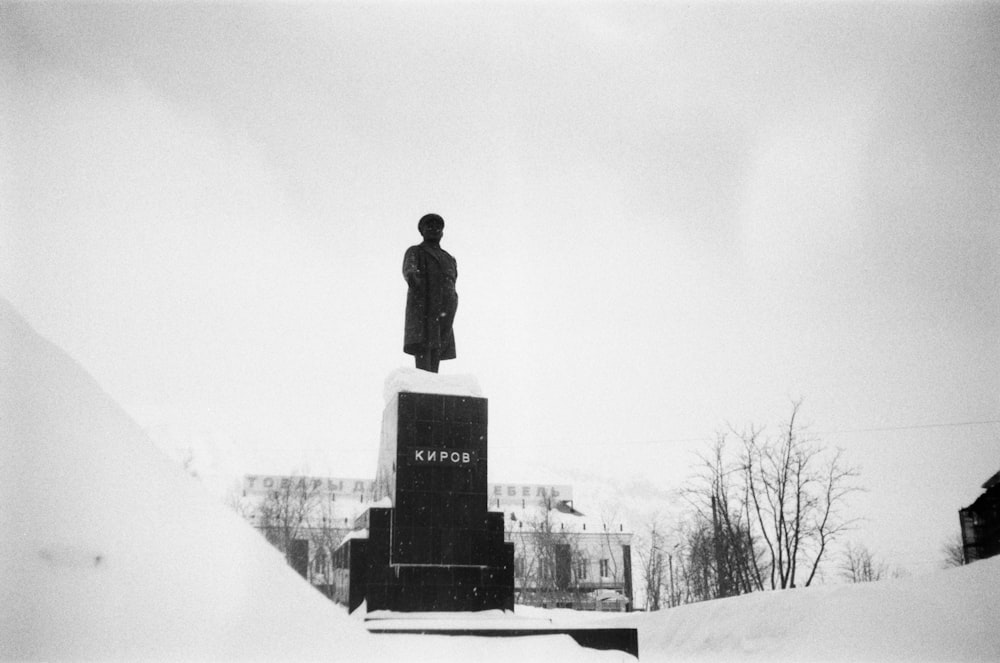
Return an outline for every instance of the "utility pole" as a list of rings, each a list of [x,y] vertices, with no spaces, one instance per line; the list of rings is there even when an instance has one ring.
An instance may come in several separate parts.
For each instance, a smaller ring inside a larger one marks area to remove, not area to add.
[[[669,578],[670,584],[670,595],[668,603],[668,607],[675,607],[674,577],[673,570],[672,559],[673,555],[672,552],[668,554]]]
[[[724,578],[723,565],[722,544],[719,527],[716,498],[714,494],[711,500],[713,527],[714,550],[716,561],[717,591],[719,599],[728,595],[728,587]]]

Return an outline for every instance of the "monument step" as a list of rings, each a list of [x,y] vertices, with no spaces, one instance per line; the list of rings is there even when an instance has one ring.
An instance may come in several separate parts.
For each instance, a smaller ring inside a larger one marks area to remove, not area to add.
[[[526,617],[503,611],[489,610],[478,612],[411,612],[403,613],[391,611],[379,610],[367,614],[364,619],[365,629],[374,634],[413,634],[490,637],[528,637],[548,635],[568,635],[581,646],[599,650],[615,650],[624,652],[638,658],[638,637],[636,628],[613,628],[615,627],[556,624],[550,619],[542,617]]]
[[[636,628],[619,628],[575,626],[559,626],[546,619],[518,617],[507,613],[500,616],[478,617],[473,612],[468,615],[437,613],[393,613],[378,610],[365,618],[365,627],[370,633],[383,635],[408,634],[478,637],[533,637],[549,635],[568,635],[580,646],[600,650],[617,650],[638,658],[638,637]],[[483,611],[488,614],[497,611]]]

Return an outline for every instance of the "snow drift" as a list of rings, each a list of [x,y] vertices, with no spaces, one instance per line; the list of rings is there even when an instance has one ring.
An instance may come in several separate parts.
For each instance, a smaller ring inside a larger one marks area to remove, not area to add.
[[[854,585],[833,585],[755,594],[685,606],[656,613],[630,615],[614,622],[619,625],[628,624],[639,628],[641,660],[651,661],[1000,661],[1000,557],[959,568],[936,572],[925,576]]]
[[[372,635],[300,578],[256,531],[219,503],[156,448],[146,436],[78,364],[33,331],[5,300],[0,299],[0,480],[2,503],[0,510],[0,660],[416,660],[483,659],[481,641],[471,638]],[[552,659],[610,660],[600,653],[580,650],[567,636],[532,639],[532,653]],[[523,659],[524,640],[490,642],[490,655],[502,660]]]
[[[263,539],[158,451],[139,428],[78,365],[33,331],[2,301],[0,428],[4,460],[0,476],[4,507],[1,513],[4,599],[0,612],[0,658],[83,659],[273,658],[327,655],[366,635],[335,627],[342,615],[319,594],[304,584]]]

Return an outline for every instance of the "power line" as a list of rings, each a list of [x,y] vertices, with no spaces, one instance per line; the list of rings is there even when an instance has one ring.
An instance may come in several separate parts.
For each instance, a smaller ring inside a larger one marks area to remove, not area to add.
[[[977,425],[1000,424],[1000,420],[982,420],[978,421],[955,422],[945,423],[917,424],[900,426],[834,430],[814,433],[818,435],[827,435],[848,433],[869,432],[885,432],[907,430],[938,428],[959,427]]]

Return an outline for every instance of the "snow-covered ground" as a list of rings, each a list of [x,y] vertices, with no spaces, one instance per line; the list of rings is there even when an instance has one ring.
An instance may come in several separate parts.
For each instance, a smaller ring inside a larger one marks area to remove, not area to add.
[[[79,365],[56,347],[38,336],[6,301],[0,300],[0,643],[2,660],[155,660],[573,661],[633,660],[624,654],[581,649],[565,635],[514,639],[429,636],[382,636],[366,633],[361,620],[327,601],[292,571],[271,545],[165,456]],[[817,660],[1000,660],[1000,560],[992,560],[923,577],[862,586],[836,586],[754,595],[655,613],[604,617],[560,611],[520,611],[519,617],[547,617],[564,626],[604,623],[638,627],[642,661]]]
[[[755,661],[1000,661],[1000,558],[989,559],[969,566],[910,578],[857,585],[833,585],[780,592],[759,593],[736,598],[701,603],[659,613],[633,614],[621,621],[639,628],[641,660],[698,661],[740,660]]]

